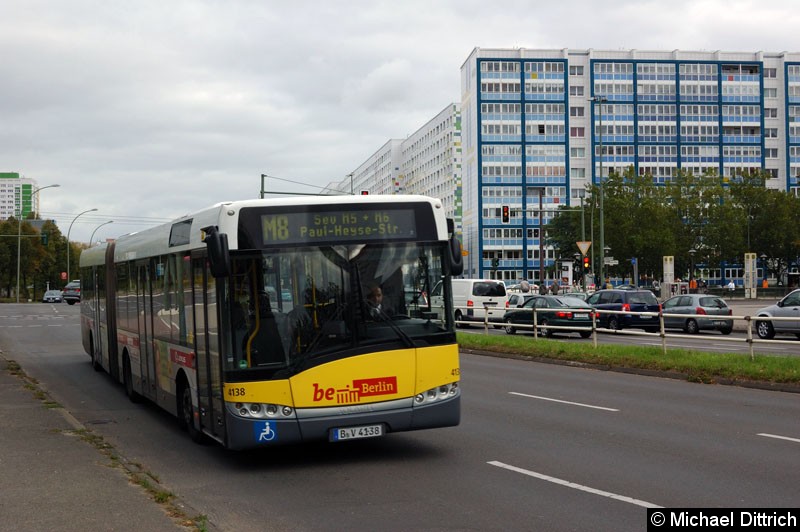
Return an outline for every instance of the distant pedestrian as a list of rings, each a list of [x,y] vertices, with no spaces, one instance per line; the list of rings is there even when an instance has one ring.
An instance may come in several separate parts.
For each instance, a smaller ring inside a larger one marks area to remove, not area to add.
[[[547,295],[548,291],[545,283],[543,281],[539,286],[539,291],[540,295]]]
[[[552,294],[553,295],[557,295],[559,292],[559,287],[557,282],[553,282],[551,285],[550,290]]]
[[[730,291],[735,291],[735,284],[732,278],[726,286],[726,288]]]

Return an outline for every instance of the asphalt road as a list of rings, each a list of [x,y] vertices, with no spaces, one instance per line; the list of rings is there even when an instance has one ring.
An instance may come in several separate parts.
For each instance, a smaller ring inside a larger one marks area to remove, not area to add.
[[[0,305],[0,347],[32,376],[40,380],[77,419],[115,446],[120,453],[157,475],[162,484],[190,506],[207,515],[212,525],[221,530],[337,530],[346,529],[421,530],[644,530],[647,507],[796,507],[800,498],[800,470],[796,466],[800,452],[800,405],[795,394],[696,384],[675,380],[471,355],[462,356],[462,424],[454,428],[390,435],[384,438],[345,443],[304,445],[262,452],[232,453],[213,445],[193,445],[169,415],[150,405],[133,405],[107,375],[93,372],[80,344],[77,305]]]

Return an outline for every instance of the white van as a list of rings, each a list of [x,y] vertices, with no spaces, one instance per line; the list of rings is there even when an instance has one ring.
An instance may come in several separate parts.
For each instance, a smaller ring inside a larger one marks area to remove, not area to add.
[[[492,322],[501,323],[508,306],[508,299],[505,286],[503,281],[487,279],[452,279],[453,303],[454,313],[456,322],[471,321],[484,322],[486,309],[488,309],[488,321]],[[443,307],[443,301],[442,284],[438,282],[431,292],[431,308]]]

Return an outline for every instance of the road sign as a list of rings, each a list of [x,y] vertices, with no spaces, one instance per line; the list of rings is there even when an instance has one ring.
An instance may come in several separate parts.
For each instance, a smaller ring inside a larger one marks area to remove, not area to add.
[[[578,241],[576,243],[582,255],[586,255],[591,245],[591,241]]]
[[[614,259],[613,257],[607,257],[603,260],[605,265],[614,266],[619,264],[619,261]]]

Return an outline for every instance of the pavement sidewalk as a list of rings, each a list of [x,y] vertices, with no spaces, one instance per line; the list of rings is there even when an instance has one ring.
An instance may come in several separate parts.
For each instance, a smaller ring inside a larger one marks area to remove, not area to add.
[[[0,516],[3,530],[38,531],[161,531],[194,530],[194,526],[184,527],[178,519],[168,516],[164,507],[155,502],[142,487],[133,483],[124,468],[82,437],[84,429],[68,412],[57,406],[37,384],[14,374],[15,366],[0,353]]]

